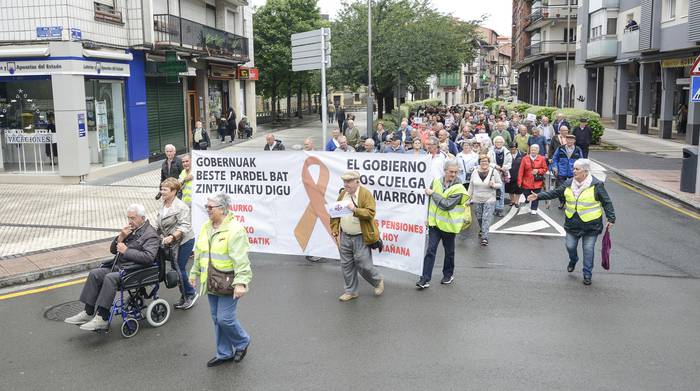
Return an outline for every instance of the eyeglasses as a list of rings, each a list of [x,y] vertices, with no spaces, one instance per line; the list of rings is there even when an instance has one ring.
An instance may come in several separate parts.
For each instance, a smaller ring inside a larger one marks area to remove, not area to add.
[[[212,209],[222,207],[222,205],[217,205],[213,206],[209,205],[206,205],[205,208],[209,211],[214,210]]]

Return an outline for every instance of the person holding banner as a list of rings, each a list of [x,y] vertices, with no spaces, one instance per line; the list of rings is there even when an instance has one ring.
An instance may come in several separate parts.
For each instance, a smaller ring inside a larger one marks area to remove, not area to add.
[[[331,133],[332,137],[331,138],[327,143],[325,147],[326,152],[327,151],[334,151],[339,145],[338,139],[341,133],[339,129],[333,129]]]
[[[343,203],[347,208],[349,212],[339,217],[331,218],[330,224],[332,234],[339,248],[340,260],[345,286],[345,291],[338,299],[344,302],[358,298],[358,273],[374,287],[374,294],[379,297],[384,291],[384,280],[377,269],[373,264],[371,250],[381,246],[378,227],[375,217],[376,209],[376,201],[370,190],[360,185],[360,174],[356,171],[349,171],[341,176],[344,186],[336,202]]]
[[[191,171],[191,156],[188,154],[184,154],[181,158],[183,168],[179,176],[178,181],[180,185],[180,189],[179,197],[182,201],[186,203],[188,207],[191,207],[192,199],[192,181],[193,177]]]
[[[239,299],[244,296],[252,279],[252,272],[248,255],[249,243],[245,228],[229,214],[230,197],[222,192],[207,200],[206,208],[209,218],[202,227],[196,240],[194,261],[190,271],[189,283],[194,286],[198,285],[199,292],[207,292],[213,323],[214,323],[217,349],[216,356],[207,362],[208,367],[217,366],[229,361],[240,362],[246,355],[251,339],[237,319],[236,312]],[[212,281],[223,281],[233,272],[231,286],[221,286],[213,287],[208,285],[208,275],[212,274]],[[229,294],[223,294],[219,290],[226,288]]]
[[[438,244],[442,241],[444,250],[443,277],[440,284],[448,285],[453,283],[455,244],[455,237],[461,230],[464,219],[465,205],[469,198],[466,190],[458,178],[459,166],[457,160],[451,159],[444,162],[444,174],[442,178],[434,178],[430,189],[425,189],[425,194],[430,197],[428,211],[429,241],[427,250],[424,260],[422,275],[416,285],[420,291],[429,287],[435,260]]]

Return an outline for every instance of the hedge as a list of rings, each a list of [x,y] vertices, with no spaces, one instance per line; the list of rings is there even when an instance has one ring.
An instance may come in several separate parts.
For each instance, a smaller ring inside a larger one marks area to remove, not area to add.
[[[415,112],[420,106],[429,107],[437,107],[443,104],[442,100],[436,99],[428,99],[426,100],[422,100],[406,102],[400,106],[400,110],[404,117],[408,117],[410,112]]]
[[[542,116],[547,116],[553,122],[558,112],[562,113],[570,124],[572,128],[579,125],[580,119],[584,117],[588,118],[588,124],[592,130],[593,143],[598,145],[604,132],[604,127],[600,120],[600,115],[595,112],[583,109],[569,108],[560,109],[560,108],[548,106],[533,106],[526,103],[508,103],[501,101],[491,102],[491,113],[497,113],[501,106],[505,107],[509,114],[516,112],[523,114],[535,114],[539,122]]]

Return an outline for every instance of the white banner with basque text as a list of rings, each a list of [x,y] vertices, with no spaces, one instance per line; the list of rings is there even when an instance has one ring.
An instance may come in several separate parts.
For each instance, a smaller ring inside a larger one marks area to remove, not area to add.
[[[430,156],[424,155],[288,151],[249,152],[196,151],[192,153],[193,188],[192,201],[193,228],[197,234],[208,217],[205,208],[207,198],[221,192],[228,194],[232,201],[229,210],[246,229],[252,252],[314,256],[339,259],[338,249],[330,233],[330,220],[329,207],[334,205],[343,186],[341,175],[348,170],[359,171],[361,184],[373,193],[376,203],[376,216],[384,246],[382,253],[373,250],[374,264],[421,275],[424,252],[428,198],[423,190],[430,185]],[[337,213],[344,213],[339,205]]]

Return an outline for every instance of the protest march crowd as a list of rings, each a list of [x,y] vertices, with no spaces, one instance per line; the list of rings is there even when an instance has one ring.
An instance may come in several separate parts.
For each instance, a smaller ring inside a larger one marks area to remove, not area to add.
[[[588,154],[593,135],[586,118],[579,118],[580,124],[572,129],[563,114],[558,114],[552,123],[546,116],[538,119],[503,109],[498,113],[474,105],[447,107],[421,107],[403,119],[397,129],[386,129],[380,120],[369,137],[363,136],[352,115],[338,110],[338,127],[332,130],[332,137],[321,150],[343,153],[396,153],[430,157],[430,186],[423,190],[429,200],[427,219],[428,233],[422,273],[416,287],[422,291],[430,286],[438,245],[442,242],[444,253],[442,285],[454,283],[455,239],[476,220],[478,224],[478,243],[488,247],[490,225],[495,217],[503,217],[505,208],[528,208],[530,214],[537,214],[539,200],[557,199],[565,215],[566,247],[569,257],[567,272],[573,272],[578,261],[578,241],[582,242],[583,284],[591,285],[595,243],[598,236],[616,221],[613,205],[603,183],[591,175]],[[177,156],[173,145],[165,146],[166,159],[162,164],[159,196],[163,203],[153,224],[147,221],[145,207],[136,203],[127,209],[128,224],[112,242],[111,251],[117,255],[113,264],[91,271],[80,298],[85,310],[65,321],[86,330],[101,330],[109,327],[111,304],[118,289],[121,269],[142,267],[154,264],[159,246],[173,247],[173,264],[179,274],[180,300],[175,309],[190,309],[205,292],[209,302],[216,335],[216,355],[206,364],[213,367],[228,361],[241,362],[250,344],[250,337],[237,320],[236,309],[239,299],[244,296],[252,279],[247,231],[233,216],[231,196],[221,193],[210,196],[205,206],[208,219],[197,235],[193,232],[191,223],[192,183],[191,159],[189,155]],[[347,171],[341,176],[344,186],[337,198],[350,210],[346,214],[330,218],[330,232],[338,247],[345,288],[339,299],[344,302],[358,298],[358,274],[372,285],[377,296],[385,292],[384,278],[372,262],[372,251],[383,247],[376,218],[376,201],[371,191],[364,187],[358,171]],[[264,151],[285,151],[284,142],[267,133]],[[307,137],[301,150],[316,151],[313,139]],[[187,269],[189,258],[194,250],[193,265]],[[324,261],[317,257],[307,257],[312,262]]]

